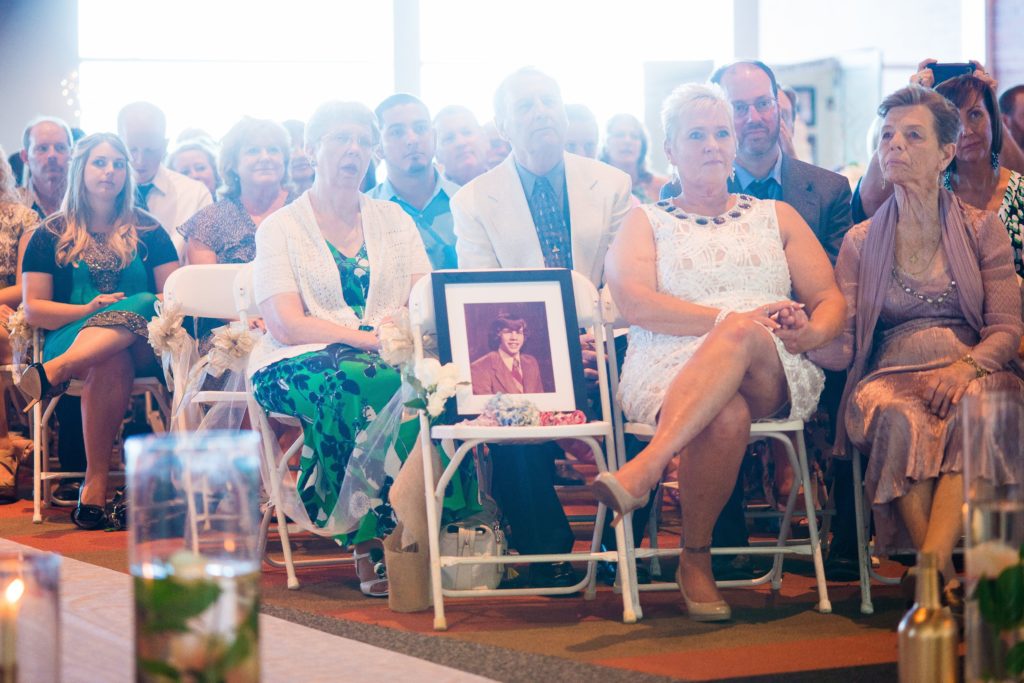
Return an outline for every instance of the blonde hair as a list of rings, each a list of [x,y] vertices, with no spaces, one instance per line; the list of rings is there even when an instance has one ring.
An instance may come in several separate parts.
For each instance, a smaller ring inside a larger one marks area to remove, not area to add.
[[[7,159],[7,155],[2,146],[0,146],[0,203],[19,203],[19,197],[17,193],[13,170],[10,165]]]
[[[101,144],[106,143],[112,146],[118,154],[123,156],[127,164],[130,158],[127,150],[119,137],[111,133],[97,133],[84,138],[76,144],[69,167],[69,178],[68,187],[61,206],[61,212],[45,222],[46,227],[59,235],[55,252],[55,259],[58,265],[64,266],[80,261],[92,239],[88,229],[92,216],[84,181],[86,166],[92,151]],[[134,260],[138,249],[137,219],[134,202],[135,186],[130,173],[126,171],[125,183],[115,201],[114,227],[106,241],[106,245],[118,258],[118,266],[123,270]],[[58,233],[59,221],[62,217],[65,223]]]
[[[724,113],[731,134],[735,134],[734,128],[732,107],[719,86],[714,84],[687,83],[676,87],[666,99],[662,105],[661,115],[664,132],[667,140],[673,141],[677,132],[680,120],[684,117],[698,111],[718,110]]]

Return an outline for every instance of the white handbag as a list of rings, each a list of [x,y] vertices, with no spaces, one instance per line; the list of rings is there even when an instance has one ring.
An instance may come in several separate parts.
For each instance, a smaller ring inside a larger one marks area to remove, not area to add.
[[[507,544],[504,533],[496,524],[492,525],[476,520],[471,519],[458,524],[447,525],[442,532],[440,540],[440,555],[466,557],[474,556],[478,557],[501,556],[507,554]],[[442,567],[442,587],[451,590],[496,589],[504,574],[504,564],[468,564]]]

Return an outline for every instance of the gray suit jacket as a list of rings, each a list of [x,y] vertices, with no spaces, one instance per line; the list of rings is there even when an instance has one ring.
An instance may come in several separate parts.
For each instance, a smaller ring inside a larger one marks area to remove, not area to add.
[[[818,238],[833,265],[834,265],[845,234],[852,225],[851,206],[852,193],[847,179],[838,174],[784,155],[781,168],[782,184],[782,200],[791,205],[804,219]]]

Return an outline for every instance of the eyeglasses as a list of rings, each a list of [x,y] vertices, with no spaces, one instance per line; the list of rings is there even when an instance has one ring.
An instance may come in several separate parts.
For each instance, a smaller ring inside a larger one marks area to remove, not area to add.
[[[774,99],[765,97],[757,100],[752,105],[742,101],[733,102],[732,104],[735,116],[739,118],[744,118],[749,115],[751,107],[759,114],[764,114],[770,111],[775,107],[777,103]]]
[[[354,142],[362,149],[368,150],[374,148],[374,142],[370,137],[363,135],[355,135],[351,133],[337,133],[325,135],[321,139],[321,143],[326,146],[337,147],[348,147]]]

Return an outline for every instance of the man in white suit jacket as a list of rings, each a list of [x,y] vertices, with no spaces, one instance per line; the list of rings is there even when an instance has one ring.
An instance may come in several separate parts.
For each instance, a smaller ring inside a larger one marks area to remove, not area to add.
[[[606,164],[563,152],[568,122],[557,82],[536,69],[526,68],[513,73],[502,82],[495,95],[495,122],[501,136],[510,142],[513,151],[502,163],[466,184],[451,201],[459,267],[464,269],[568,267],[586,276],[598,287],[602,284],[605,253],[629,208],[631,184],[628,175]],[[560,449],[553,445],[525,447],[496,447],[491,449],[494,467],[493,491],[511,528],[510,544],[522,554],[569,552],[573,546],[573,535],[553,488],[554,460]],[[530,581],[534,586],[567,586],[576,582],[569,563],[531,564]],[[547,194],[538,200],[538,183]],[[546,216],[539,226],[533,216]]]
[[[521,179],[514,144],[513,152],[499,165],[470,182],[457,192],[451,204],[455,226],[457,255],[460,268],[544,268],[545,260]],[[630,183],[628,175],[606,164],[573,154],[561,152],[567,195],[573,269],[588,277],[599,288],[602,284],[605,253],[629,207]]]

